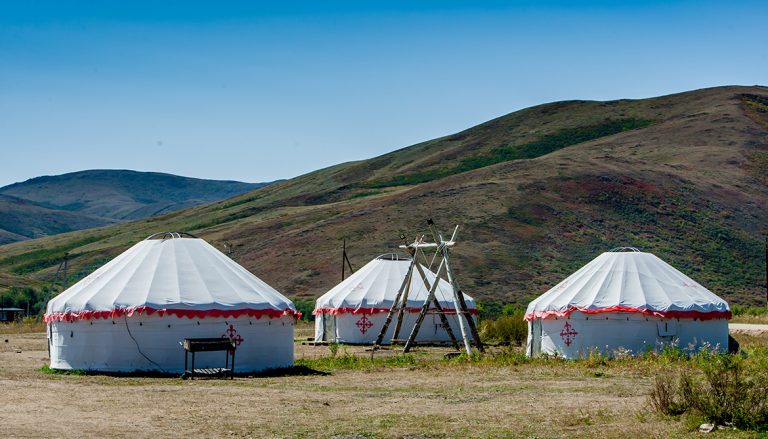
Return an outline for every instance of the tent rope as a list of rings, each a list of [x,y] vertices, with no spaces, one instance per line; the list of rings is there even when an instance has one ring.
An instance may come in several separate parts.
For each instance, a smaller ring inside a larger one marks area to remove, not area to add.
[[[131,332],[127,320],[127,314],[124,314],[124,320],[127,331],[130,337],[134,342],[140,355],[157,367],[162,372],[166,373],[168,372],[157,363],[144,354],[141,349],[138,342]]]

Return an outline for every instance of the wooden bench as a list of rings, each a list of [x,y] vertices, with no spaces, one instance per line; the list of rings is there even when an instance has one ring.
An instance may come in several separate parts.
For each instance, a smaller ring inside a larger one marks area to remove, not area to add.
[[[212,377],[215,376],[229,376],[232,380],[234,373],[236,341],[226,338],[189,338],[183,340],[182,346],[185,351],[185,358],[184,377],[189,377],[194,379],[195,375]],[[226,351],[224,368],[211,368],[195,369],[195,356],[196,352],[209,352],[211,351]],[[190,352],[192,356],[191,368],[188,368],[188,361]],[[230,355],[231,357],[231,367],[230,364]]]

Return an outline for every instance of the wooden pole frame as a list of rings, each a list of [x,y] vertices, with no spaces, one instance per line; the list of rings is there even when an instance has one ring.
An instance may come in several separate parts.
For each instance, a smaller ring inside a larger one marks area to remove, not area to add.
[[[430,304],[433,304],[448,335],[453,346],[458,350],[458,343],[448,320],[434,293],[439,281],[439,274],[436,278],[437,281],[432,286],[427,279],[426,274],[417,259],[417,254],[416,247],[410,246],[406,246],[411,254],[411,261],[403,284],[402,284],[385,320],[384,324],[374,345],[372,350],[375,352],[381,345],[388,329],[397,311],[396,327],[392,339],[394,340],[399,339],[399,335],[402,328],[402,324],[407,303],[410,287],[413,281],[414,267],[422,279],[424,285],[430,293],[424,303],[423,307],[429,308]],[[420,312],[415,327],[415,332],[417,335],[425,314]],[[414,241],[417,243],[423,243],[423,236]]]
[[[341,263],[342,267],[342,272],[341,281],[345,280],[346,275],[345,271],[346,266],[350,267],[349,268],[350,272],[350,274],[354,273],[354,270],[349,259],[347,255],[346,248],[346,240],[344,237],[343,241],[342,254],[342,259]]]
[[[436,228],[433,221],[429,219],[427,223],[436,242],[432,243],[424,242],[424,236],[418,237],[413,243],[399,246],[400,248],[407,249],[411,256],[411,263],[402,284],[392,305],[379,335],[372,349],[372,355],[381,345],[393,318],[397,315],[397,321],[393,340],[398,339],[407,302],[407,298],[415,268],[422,279],[429,292],[403,349],[403,353],[407,353],[417,342],[416,338],[425,317],[433,305],[455,348],[459,348],[457,340],[453,333],[446,315],[435,294],[442,274],[445,273],[451,286],[455,312],[458,321],[464,347],[467,354],[471,354],[473,342],[478,351],[484,352],[484,348],[473,318],[467,307],[463,292],[459,287],[455,274],[451,265],[448,249],[454,246],[459,227],[455,227],[450,240],[445,240]],[[426,258],[423,249],[428,248],[436,250],[429,267],[439,257],[440,261],[436,274],[434,282],[431,286],[422,267],[417,260],[417,256],[420,252]],[[400,237],[405,239],[404,234]]]
[[[461,332],[464,345],[467,354],[471,354],[471,342],[467,333],[467,327],[468,327],[477,348],[480,352],[484,351],[475,323],[466,305],[463,293],[459,287],[451,266],[448,252],[448,248],[453,246],[460,226],[456,226],[449,241],[444,240],[443,237],[437,230],[432,219],[428,219],[427,224],[436,242],[434,243],[414,243],[415,249],[432,248],[437,248],[437,254],[442,258],[437,273],[438,279],[444,269],[452,288],[454,301],[454,305]],[[404,353],[408,351],[416,341],[415,338],[423,318],[427,311],[426,305],[421,311],[413,331],[404,349]],[[434,285],[430,295],[434,298]]]

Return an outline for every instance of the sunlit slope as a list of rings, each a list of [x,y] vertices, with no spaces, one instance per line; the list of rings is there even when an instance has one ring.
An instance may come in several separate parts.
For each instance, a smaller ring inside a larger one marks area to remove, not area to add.
[[[87,170],[59,175],[38,177],[0,188],[0,244],[7,243],[149,217],[210,203],[248,192],[266,184],[199,179],[160,173],[123,170]]]
[[[339,281],[341,237],[346,237],[351,259],[358,266],[399,245],[399,234],[425,233],[424,220],[432,216],[444,230],[461,223],[455,266],[465,289],[482,301],[525,301],[539,294],[601,252],[616,246],[633,245],[653,252],[725,298],[749,305],[764,299],[764,250],[768,205],[768,89],[764,87],[718,87],[651,99],[604,102],[575,101],[542,105],[508,115],[456,134],[405,148],[377,158],[337,165],[220,202],[145,220],[13,244],[0,247],[0,272],[39,280],[51,274],[64,252],[70,253],[75,271],[86,272],[149,234],[163,230],[185,230],[204,237],[223,249],[225,241],[233,245],[233,258],[289,296],[315,297]]]

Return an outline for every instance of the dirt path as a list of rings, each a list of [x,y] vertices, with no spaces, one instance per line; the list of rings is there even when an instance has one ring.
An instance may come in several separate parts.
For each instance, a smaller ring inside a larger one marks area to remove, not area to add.
[[[752,335],[768,335],[768,324],[757,324],[735,323],[729,323],[729,333],[742,333]]]

